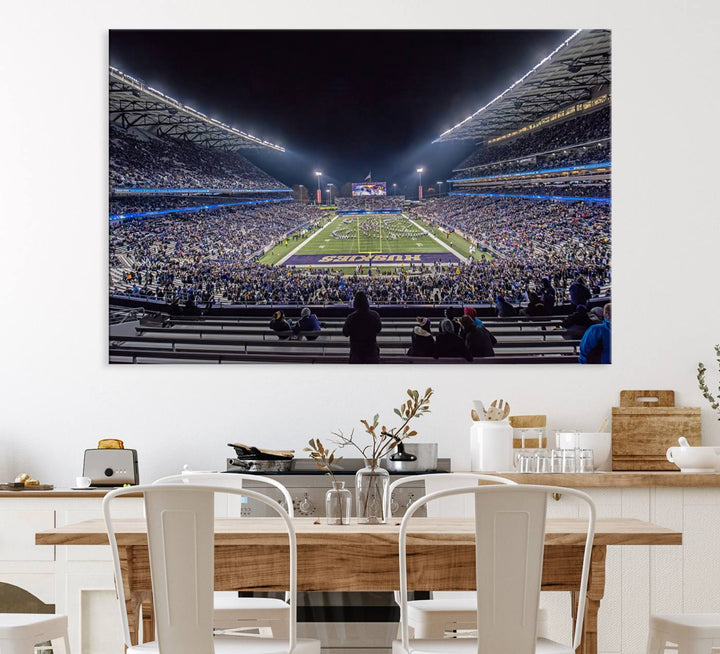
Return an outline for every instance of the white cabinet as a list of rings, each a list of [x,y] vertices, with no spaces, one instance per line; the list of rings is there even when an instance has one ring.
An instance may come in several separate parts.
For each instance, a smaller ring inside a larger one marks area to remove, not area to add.
[[[71,651],[75,654],[123,654],[124,650],[114,586],[111,558],[109,546],[35,546],[35,532],[80,521],[102,517],[101,497],[28,497],[25,493],[23,497],[0,497],[0,581],[23,588],[48,604],[56,604],[56,613],[68,614]],[[142,517],[142,507],[140,498],[124,498],[116,503],[116,514],[120,517]]]

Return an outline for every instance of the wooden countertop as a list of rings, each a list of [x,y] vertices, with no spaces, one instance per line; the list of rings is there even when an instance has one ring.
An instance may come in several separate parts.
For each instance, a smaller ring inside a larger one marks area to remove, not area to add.
[[[696,473],[685,473],[678,471],[662,471],[654,472],[644,471],[632,472],[624,471],[622,472],[563,473],[485,473],[494,474],[521,483],[550,485],[573,488],[642,488],[665,487],[690,488],[720,488],[720,472]]]
[[[720,472],[698,473],[683,473],[679,471],[661,471],[655,472],[643,471],[633,472],[626,471],[622,472],[599,472],[578,474],[552,473],[543,474],[533,473],[504,473],[488,472],[483,474],[495,474],[515,481],[519,483],[551,485],[572,488],[651,488],[655,487],[696,488],[720,488]],[[0,491],[0,498],[102,498],[110,489],[88,489],[78,490],[63,488],[57,488],[50,491],[33,491],[29,490],[9,491]]]
[[[52,490],[16,490],[18,491],[4,490],[0,491],[0,498],[64,498],[102,498],[113,488],[102,489],[98,488],[77,490],[66,488],[56,488]],[[131,497],[140,497],[139,493]]]

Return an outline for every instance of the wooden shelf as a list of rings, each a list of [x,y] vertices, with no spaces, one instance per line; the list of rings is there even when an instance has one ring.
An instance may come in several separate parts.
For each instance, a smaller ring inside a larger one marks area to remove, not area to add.
[[[720,472],[698,473],[683,473],[679,471],[661,471],[655,472],[643,471],[633,472],[618,472],[572,473],[549,473],[545,474],[537,473],[501,473],[487,472],[521,483],[551,485],[575,488],[644,488],[663,487],[688,488],[713,487],[720,488]]]

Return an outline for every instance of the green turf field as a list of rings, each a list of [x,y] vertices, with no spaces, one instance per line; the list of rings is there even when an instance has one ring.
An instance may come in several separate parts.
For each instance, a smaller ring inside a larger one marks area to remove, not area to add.
[[[289,239],[287,243],[280,243],[259,260],[266,265],[282,265],[289,259],[287,265],[303,265],[295,262],[298,257],[305,259],[304,263],[311,263],[308,259],[314,256],[319,260],[312,265],[322,265],[320,258],[330,255],[387,255],[394,254],[413,255],[424,254],[423,260],[427,262],[433,260],[432,255],[439,254],[448,255],[448,249],[438,240],[450,245],[460,258],[468,256],[468,242],[454,234],[451,238],[441,232],[429,233],[426,225],[409,219],[403,214],[363,214],[335,216],[321,228]],[[457,260],[451,256],[451,262]]]
[[[307,254],[356,254],[379,253],[422,253],[442,252],[446,249],[427,234],[424,226],[411,222],[401,214],[376,214],[374,215],[360,215],[338,216],[301,249],[298,253]]]

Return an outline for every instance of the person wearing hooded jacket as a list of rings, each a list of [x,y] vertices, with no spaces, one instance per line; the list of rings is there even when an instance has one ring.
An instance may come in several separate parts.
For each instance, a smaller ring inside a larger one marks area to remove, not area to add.
[[[457,335],[452,321],[446,318],[440,322],[440,330],[436,337],[435,350],[434,358],[463,358],[470,362],[472,360],[472,356],[467,348],[463,339]]]
[[[413,329],[411,345],[407,353],[408,356],[423,357],[433,357],[435,353],[435,341],[430,329],[430,322],[428,318],[418,317],[417,322]]]
[[[496,338],[483,326],[478,327],[470,316],[464,315],[461,321],[465,337],[465,344],[468,350],[473,357],[495,357],[494,346],[497,342]]]
[[[589,327],[581,340],[578,361],[583,364],[594,364],[596,363],[607,364],[611,363],[611,304],[607,303],[603,308],[604,321],[600,324],[595,324]]]
[[[317,318],[316,314],[312,313],[309,307],[304,307],[301,311],[301,319],[293,326],[293,331],[295,335],[302,333],[307,340],[316,340],[321,332],[321,324]]]
[[[350,350],[349,363],[379,363],[379,349],[376,338],[382,327],[380,316],[376,311],[371,310],[367,296],[364,291],[358,291],[355,295],[353,303],[354,311],[347,316],[343,328],[343,335],[350,338]]]

